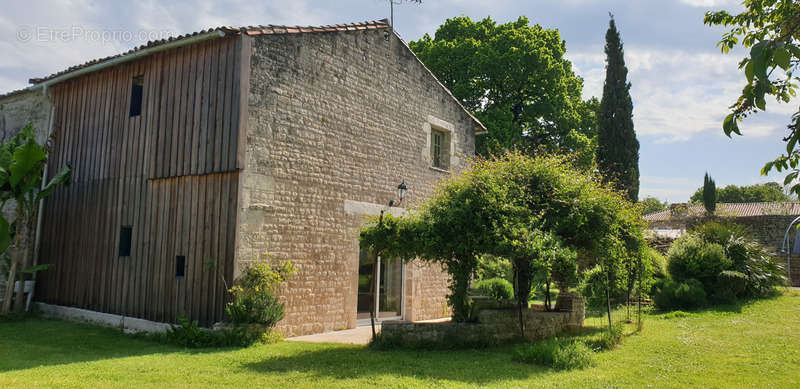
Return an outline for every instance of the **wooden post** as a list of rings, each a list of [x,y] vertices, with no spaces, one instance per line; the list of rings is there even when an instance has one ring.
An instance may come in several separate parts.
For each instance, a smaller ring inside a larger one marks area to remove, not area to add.
[[[607,306],[607,310],[609,329],[610,331],[612,328],[611,312],[610,297],[610,281],[607,271],[606,274],[606,292]]]

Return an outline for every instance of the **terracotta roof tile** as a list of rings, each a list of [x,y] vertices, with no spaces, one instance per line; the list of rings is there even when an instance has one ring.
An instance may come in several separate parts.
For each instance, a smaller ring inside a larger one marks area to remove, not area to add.
[[[171,42],[209,33],[218,32],[231,36],[243,34],[250,35],[263,35],[298,33],[320,33],[346,31],[356,31],[386,29],[390,27],[388,19],[379,20],[356,23],[319,26],[280,26],[272,25],[246,26],[242,27],[224,26],[208,29],[155,41],[150,41],[143,45],[134,48],[124,53],[93,60],[41,78],[33,78],[28,81],[32,84],[38,84],[99,63],[113,60],[132,53],[156,47]],[[434,78],[478,126],[482,128],[484,134],[487,128],[467,110],[452,94],[446,87],[438,81],[433,73],[417,58],[419,62]],[[5,95],[0,95],[2,97],[28,90],[15,91]],[[406,42],[400,39],[403,44],[408,48]]]
[[[800,215],[800,202],[755,202],[753,203],[718,203],[716,208],[715,215],[725,217],[748,217],[772,215]],[[643,216],[644,221],[655,222],[667,221],[673,218],[671,209],[667,209],[657,212],[648,214]],[[687,204],[687,211],[681,216],[695,217],[705,215],[705,207],[701,204]]]
[[[155,47],[167,43],[203,34],[219,31],[226,35],[237,35],[241,34],[252,35],[290,34],[297,33],[326,32],[348,31],[389,28],[389,23],[387,19],[373,21],[347,24],[341,24],[322,26],[293,26],[273,25],[245,26],[241,27],[223,26],[208,29],[155,41],[148,41],[147,43],[122,53],[102,58],[92,60],[80,65],[72,66],[64,70],[45,77],[37,78],[32,78],[28,81],[32,84],[37,84],[95,64],[107,61],[136,52]]]

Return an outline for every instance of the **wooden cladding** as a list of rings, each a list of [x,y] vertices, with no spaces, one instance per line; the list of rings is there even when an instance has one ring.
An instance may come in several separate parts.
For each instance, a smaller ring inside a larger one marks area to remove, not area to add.
[[[74,184],[56,192],[47,203],[40,252],[40,263],[53,263],[53,269],[43,273],[37,296],[44,302],[78,307],[160,321],[173,322],[182,313],[208,326],[222,319],[226,283],[230,286],[232,277],[238,183],[238,173],[220,173],[201,176],[190,176],[153,180],[119,178]],[[120,225],[131,226],[131,251],[129,257],[118,257]],[[176,256],[185,256],[185,277],[176,277]]]
[[[75,170],[73,177],[75,181],[124,177],[160,178],[236,171],[239,138],[241,59],[241,40],[232,37],[174,49],[67,81],[53,87],[53,101],[56,108],[53,131],[56,137],[55,165],[60,166],[70,162]],[[135,100],[137,92],[141,94],[140,112],[134,116]]]
[[[248,71],[242,59],[241,38],[224,38],[170,50],[70,80],[52,87],[54,108],[53,131],[55,138],[47,173],[52,175],[68,163],[74,168],[72,185],[57,189],[45,205],[39,263],[55,264],[52,270],[42,273],[36,296],[41,301],[173,323],[182,313],[206,326],[223,319],[225,286],[232,282],[238,184],[238,160],[242,70]],[[122,227],[130,227],[130,256],[120,257],[122,231]],[[134,116],[135,100],[137,93],[141,94],[141,106]],[[179,257],[185,263],[183,276],[177,276]],[[142,91],[133,90],[140,81]]]

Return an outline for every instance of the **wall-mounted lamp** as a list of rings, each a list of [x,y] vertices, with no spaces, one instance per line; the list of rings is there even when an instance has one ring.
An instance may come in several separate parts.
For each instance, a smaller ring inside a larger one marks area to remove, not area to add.
[[[407,187],[404,180],[398,185],[397,190],[398,200],[396,204],[394,199],[390,200],[389,205],[391,207],[396,206],[394,207],[399,207],[403,200],[405,196],[407,191]]]

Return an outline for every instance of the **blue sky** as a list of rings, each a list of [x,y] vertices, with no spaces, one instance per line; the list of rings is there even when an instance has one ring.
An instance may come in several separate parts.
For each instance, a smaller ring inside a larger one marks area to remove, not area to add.
[[[446,18],[462,15],[477,19],[489,16],[501,23],[525,14],[535,23],[559,30],[567,44],[567,51],[577,73],[585,79],[584,96],[601,96],[604,73],[604,36],[608,23],[608,11],[614,14],[624,42],[634,107],[634,123],[640,143],[641,196],[653,196],[672,202],[684,201],[702,182],[703,174],[708,170],[720,186],[731,184],[743,185],[781,179],[780,175],[759,176],[760,167],[783,149],[781,139],[792,111],[791,105],[768,102],[768,114],[758,114],[740,125],[746,136],[729,139],[720,132],[721,121],[740,90],[744,79],[736,67],[742,52],[722,56],[715,45],[723,30],[702,25],[703,14],[710,9],[740,9],[738,0],[637,0],[633,1],[551,0],[423,0],[422,4],[405,3],[395,7],[395,28],[408,41],[434,31]],[[259,1],[247,0],[158,2],[152,1],[51,1],[30,0],[6,5],[0,12],[0,83],[0,93],[26,86],[28,78],[46,75],[87,60],[121,52],[150,39],[222,25],[280,24],[301,25],[328,24],[380,19],[389,16],[388,0],[319,0]]]

